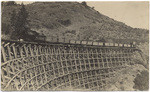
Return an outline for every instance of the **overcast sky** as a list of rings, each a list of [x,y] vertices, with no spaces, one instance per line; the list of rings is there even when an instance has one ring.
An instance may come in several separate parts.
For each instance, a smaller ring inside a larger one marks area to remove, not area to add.
[[[101,1],[90,1],[88,2],[87,0],[87,4],[92,7],[93,7],[98,11],[103,14],[118,21],[124,22],[126,24],[132,27],[136,28],[140,28],[149,29],[149,5],[148,1],[146,2],[136,1],[132,2],[130,1],[120,2],[116,1],[112,2],[108,1],[103,2]],[[24,4],[27,4],[32,2],[24,2]],[[17,2],[20,3],[22,2]]]
[[[125,2],[107,2],[109,1],[105,2],[100,1],[98,2],[88,2],[89,7],[90,6],[94,6],[96,10],[103,14],[108,16],[109,17],[119,21],[123,22],[128,25],[135,28],[142,28],[149,29],[149,3],[147,2],[130,2],[132,1],[128,2],[127,1]]]

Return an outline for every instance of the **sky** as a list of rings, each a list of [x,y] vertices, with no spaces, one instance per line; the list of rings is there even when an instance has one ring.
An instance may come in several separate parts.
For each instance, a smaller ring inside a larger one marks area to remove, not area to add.
[[[121,1],[123,2],[119,1],[86,1],[88,6],[94,7],[94,9],[98,11],[102,14],[114,19],[118,21],[124,22],[126,24],[134,28],[138,28],[149,29],[149,2],[147,1]],[[33,2],[24,2],[24,4],[28,4]],[[17,3],[22,3],[18,1],[17,1]]]
[[[144,2],[138,1],[134,2],[129,1],[123,2],[107,2],[109,1],[105,2],[100,1],[98,2],[88,2],[88,5],[91,6],[95,7],[96,10],[105,15],[118,21],[124,22],[126,24],[132,27],[136,28],[140,28],[149,29],[149,2]]]

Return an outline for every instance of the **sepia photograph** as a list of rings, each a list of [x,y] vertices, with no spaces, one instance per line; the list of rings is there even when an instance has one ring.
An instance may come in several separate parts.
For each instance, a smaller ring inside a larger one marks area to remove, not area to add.
[[[148,91],[149,89],[149,1],[1,1],[1,91]]]

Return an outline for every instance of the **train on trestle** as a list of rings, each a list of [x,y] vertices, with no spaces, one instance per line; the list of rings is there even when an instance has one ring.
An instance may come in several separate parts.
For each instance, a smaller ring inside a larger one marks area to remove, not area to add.
[[[106,42],[102,42],[90,41],[86,41],[72,40],[68,40],[70,41],[59,42],[58,40],[58,43],[64,43],[68,44],[81,45],[93,46],[97,46],[110,47],[136,47],[136,46],[135,42],[132,42],[128,44],[126,43],[116,43]]]
[[[61,44],[75,45],[79,45],[82,46],[80,45],[85,46],[94,46],[109,47],[136,47],[136,43],[135,42],[125,43],[118,43],[108,42],[104,42],[90,41],[85,41],[75,40],[71,40],[59,41],[61,40],[53,41],[39,40],[33,42],[40,43],[46,43]],[[19,40],[22,42],[27,42],[23,40],[21,40],[23,41]]]

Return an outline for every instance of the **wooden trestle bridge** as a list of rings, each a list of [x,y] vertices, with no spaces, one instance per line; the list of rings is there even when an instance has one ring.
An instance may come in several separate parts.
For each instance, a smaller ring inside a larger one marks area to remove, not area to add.
[[[53,90],[57,90],[62,89],[66,87],[71,87],[84,89],[97,90],[102,90],[107,84],[107,80],[112,77],[114,77],[114,73],[113,72],[117,69],[123,68],[127,65],[134,64],[134,62],[132,62],[132,57],[133,53],[138,50],[134,47],[130,47],[108,46],[96,46],[69,44],[44,43],[21,42],[15,41],[2,40],[1,49],[1,90],[5,91],[8,90],[46,90],[44,91]]]

